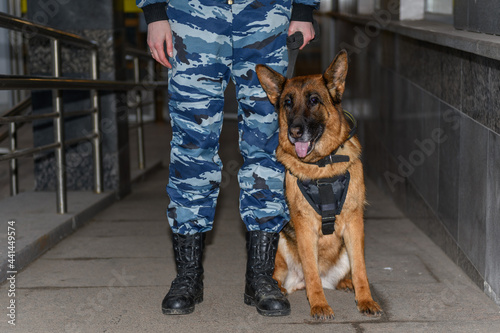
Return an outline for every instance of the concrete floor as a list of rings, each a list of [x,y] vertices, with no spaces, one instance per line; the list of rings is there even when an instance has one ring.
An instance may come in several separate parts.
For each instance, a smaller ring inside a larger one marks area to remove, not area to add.
[[[500,332],[500,309],[435,245],[404,216],[387,197],[368,180],[368,206],[366,212],[366,257],[368,274],[374,298],[383,306],[385,314],[378,318],[364,316],[357,312],[353,294],[340,291],[326,290],[326,296],[336,315],[335,319],[327,322],[316,322],[309,317],[309,307],[304,290],[288,295],[293,311],[288,317],[269,318],[258,315],[255,309],[243,304],[244,275],[246,260],[243,225],[239,218],[238,207],[238,186],[235,174],[225,173],[214,230],[209,233],[205,255],[205,293],[204,302],[196,306],[195,313],[185,316],[164,316],[161,311],[161,302],[175,275],[175,268],[168,226],[165,218],[167,170],[162,168],[134,185],[132,194],[114,204],[94,217],[89,223],[44,254],[16,276],[16,326],[8,325],[9,283],[0,286],[0,332],[253,332],[496,332]],[[221,156],[226,166],[230,162],[241,163],[237,150],[236,121],[225,121],[221,142]]]

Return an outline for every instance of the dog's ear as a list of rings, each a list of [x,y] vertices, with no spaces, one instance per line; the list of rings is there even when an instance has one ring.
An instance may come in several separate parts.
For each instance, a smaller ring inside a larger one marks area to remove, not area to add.
[[[345,87],[345,81],[347,73],[348,67],[348,56],[346,50],[341,50],[337,55],[333,61],[323,75],[327,87],[335,103],[340,103]]]
[[[271,103],[275,106],[278,101],[279,97],[283,89],[286,78],[272,69],[267,66],[260,64],[256,66],[256,71],[257,75],[262,87],[266,93]]]

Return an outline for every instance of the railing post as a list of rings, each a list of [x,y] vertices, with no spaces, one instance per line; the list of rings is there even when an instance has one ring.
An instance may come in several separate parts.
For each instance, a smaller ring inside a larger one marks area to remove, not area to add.
[[[101,141],[100,124],[100,112],[98,91],[94,89],[90,91],[91,100],[93,111],[92,115],[93,131],[94,137],[92,142],[93,146],[93,150],[94,156],[93,155],[94,165],[94,189],[95,193],[102,193],[103,189],[102,182],[102,155],[100,141]],[[91,52],[91,77],[94,81],[98,79],[98,65],[97,50],[93,49]]]
[[[59,146],[55,149],[56,161],[57,165],[56,170],[57,183],[56,187],[57,205],[57,212],[63,214],[67,212],[66,178],[66,171],[64,139],[64,123],[63,112],[62,95],[59,89],[52,89],[53,110],[59,115],[54,119],[55,141]],[[51,41],[52,63],[53,77],[60,77],[61,73],[60,68],[60,41],[52,37]]]
[[[21,32],[10,30],[9,33],[10,38],[11,70],[11,74],[16,75],[20,75],[24,74],[23,66],[24,64],[23,55],[23,36]],[[9,14],[17,17],[21,17],[21,5],[20,1],[13,0],[9,0],[8,6],[9,10]],[[20,102],[23,98],[23,92],[20,90],[12,90],[12,96],[14,105]]]
[[[10,179],[10,192],[11,196],[17,195],[19,193],[18,184],[18,167],[17,158],[12,158],[9,163]],[[16,124],[17,123],[13,122],[9,124],[9,141],[10,149],[11,153],[15,152],[17,148],[17,129]]]
[[[138,166],[141,170],[145,168],[145,160],[144,137],[143,121],[142,104],[142,98],[140,89],[136,89],[136,115],[137,127],[138,161]],[[140,73],[139,60],[138,56],[133,56],[134,74],[134,80],[136,84],[140,84]]]
[[[155,89],[154,88],[153,94],[154,100],[154,104],[155,120],[158,124],[158,122],[163,122],[164,120],[162,106],[163,108],[163,101],[160,94],[159,90]],[[153,58],[148,61],[149,70],[151,74],[152,80],[153,81],[158,81],[158,73],[156,69],[156,62]]]

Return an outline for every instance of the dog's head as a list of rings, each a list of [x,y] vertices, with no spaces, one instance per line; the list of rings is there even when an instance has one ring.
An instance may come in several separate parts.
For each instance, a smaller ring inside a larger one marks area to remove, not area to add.
[[[264,65],[257,65],[256,70],[259,80],[269,99],[279,113],[280,129],[280,148],[289,154],[296,154],[297,157],[306,162],[313,162],[329,154],[344,141],[348,134],[344,126],[345,122],[341,106],[341,99],[344,91],[348,65],[347,51],[342,50],[335,58],[324,74],[303,76],[287,79],[272,69]]]

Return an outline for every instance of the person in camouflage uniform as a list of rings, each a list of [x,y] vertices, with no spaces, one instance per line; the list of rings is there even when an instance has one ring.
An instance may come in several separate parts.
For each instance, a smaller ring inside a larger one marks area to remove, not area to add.
[[[221,176],[222,164],[218,155],[219,141],[223,118],[224,91],[230,78],[235,83],[238,103],[239,146],[244,162],[238,174],[240,189],[240,212],[247,229],[247,248],[248,256],[244,300],[246,304],[254,305],[259,313],[269,316],[286,315],[290,313],[290,305],[272,277],[279,232],[289,220],[283,189],[284,169],[274,156],[278,141],[278,127],[277,114],[260,85],[255,70],[256,64],[265,64],[284,74],[287,68],[286,35],[299,31],[304,35],[303,47],[313,38],[312,13],[319,5],[319,0],[137,0],[137,6],[143,9],[148,27],[148,42],[153,58],[170,69],[168,75],[169,108],[173,133],[167,190],[170,200],[167,215],[172,230],[177,275],[162,303],[162,311],[166,314],[185,314],[193,312],[195,304],[203,300],[202,261],[205,233],[212,229]]]

